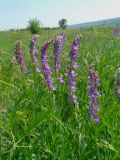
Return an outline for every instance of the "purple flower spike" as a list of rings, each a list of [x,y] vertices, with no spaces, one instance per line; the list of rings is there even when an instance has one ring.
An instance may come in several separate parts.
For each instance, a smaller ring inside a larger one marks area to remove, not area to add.
[[[68,72],[68,84],[70,87],[69,101],[75,103],[77,103],[77,98],[75,94],[75,93],[77,89],[76,84],[75,80],[76,81],[77,72],[76,74],[74,70],[75,69],[79,68],[79,65],[77,63],[77,58],[79,55],[78,51],[79,47],[79,43],[80,43],[81,36],[77,36],[74,40],[72,44],[72,48],[71,52],[69,56],[70,60],[70,68]]]
[[[61,57],[60,59],[61,55],[61,52],[63,48],[63,46],[65,39],[65,33],[63,32],[61,33],[55,38],[54,45],[54,51],[53,55],[55,59],[55,68],[57,75],[57,79],[59,79],[60,83],[64,83],[64,81],[60,76],[59,78],[59,74],[61,66]]]
[[[117,80],[114,94],[116,98],[120,98],[120,67],[118,70],[118,73],[116,74]]]
[[[24,74],[28,73],[24,59],[21,47],[21,42],[19,41],[17,41],[15,45],[15,53],[17,62],[20,64],[21,70]]]
[[[41,54],[42,66],[42,70],[44,73],[45,80],[48,86],[49,90],[56,90],[56,88],[57,87],[53,86],[52,78],[51,80],[52,69],[49,67],[48,62],[47,52],[46,54],[47,49],[51,43],[53,41],[49,40],[51,41],[46,41],[43,46],[42,46],[40,50],[41,50]]]
[[[36,49],[37,51],[36,46],[36,42],[39,37],[39,35],[34,35],[30,43],[30,51],[31,57],[35,66],[36,73],[37,72],[41,72],[41,69],[39,67],[38,58],[37,60],[36,53]]]
[[[65,36],[64,32],[63,32],[55,38],[54,46],[54,50],[55,62],[55,68],[57,72],[59,71],[61,66],[61,62],[60,58],[62,49],[63,47]]]
[[[120,28],[117,28],[113,30],[114,36],[119,37],[120,37]]]
[[[87,89],[89,93],[90,103],[89,108],[90,112],[90,116],[94,121],[98,123],[100,121],[98,115],[99,108],[98,107],[97,97],[101,95],[98,93],[97,86],[98,86],[101,84],[99,83],[100,81],[99,77],[97,73],[92,66],[89,66],[88,75],[89,87],[88,85]]]

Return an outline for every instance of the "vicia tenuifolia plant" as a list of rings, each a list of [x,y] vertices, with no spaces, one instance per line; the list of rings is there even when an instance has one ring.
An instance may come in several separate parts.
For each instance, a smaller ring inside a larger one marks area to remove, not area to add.
[[[21,46],[21,42],[19,41],[17,41],[15,45],[15,53],[16,59],[21,68],[21,71],[26,74],[28,72],[26,66],[24,59],[22,50]]]
[[[77,74],[75,71],[75,69],[78,69],[79,67],[79,65],[77,63],[77,59],[79,56],[78,49],[79,51],[79,45],[81,37],[82,36],[78,36],[73,40],[71,52],[69,56],[70,57],[70,61],[68,75],[68,84],[70,88],[69,99],[70,102],[77,103],[77,97],[75,93],[77,89],[76,85],[76,81],[75,83]]]
[[[44,72],[45,82],[47,83],[49,90],[56,90],[56,88],[57,87],[53,86],[53,82],[51,77],[52,73],[52,69],[49,67],[48,63],[47,50],[49,46],[52,42],[52,40],[48,40],[50,41],[46,41],[43,45],[40,50],[41,51],[41,55],[42,67],[42,71]]]
[[[97,99],[98,95],[99,97],[100,95],[97,89],[97,88],[100,84],[100,80],[98,75],[94,68],[91,66],[89,66],[88,69],[88,85],[87,89],[89,93],[90,102],[89,109],[90,113],[90,117],[96,122],[98,123],[100,121],[99,118],[98,113],[99,109]]]
[[[55,68],[57,76],[57,79],[59,79],[60,83],[64,83],[64,81],[62,77],[58,75],[60,74],[59,73],[61,66],[61,52],[63,48],[63,46],[65,39],[65,33],[64,32],[60,33],[55,39],[54,46],[54,52],[55,64]]]
[[[36,55],[37,48],[36,50],[36,42],[39,37],[39,35],[34,35],[30,43],[30,51],[31,57],[35,67],[36,72],[40,72],[41,71],[39,67],[39,63]]]
[[[114,36],[119,37],[120,37],[120,28],[117,28],[113,30]]]
[[[118,73],[116,74],[117,80],[114,94],[116,98],[120,98],[120,67],[118,70]]]

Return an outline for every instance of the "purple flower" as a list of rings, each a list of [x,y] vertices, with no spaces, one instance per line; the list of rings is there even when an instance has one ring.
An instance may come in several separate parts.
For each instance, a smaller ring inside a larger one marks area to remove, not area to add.
[[[21,47],[21,42],[19,41],[17,41],[15,45],[15,51],[16,59],[19,64],[21,68],[21,70],[24,74],[28,73],[24,59]]]
[[[40,50],[41,50],[41,54],[42,66],[42,70],[44,73],[45,80],[48,86],[49,90],[56,90],[56,88],[57,87],[53,86],[52,78],[51,80],[52,69],[49,67],[48,62],[47,52],[46,54],[47,49],[51,43],[53,41],[49,40],[51,41],[46,41],[43,46],[42,46]]]
[[[100,96],[99,91],[98,93],[97,86],[98,86],[101,84],[99,83],[100,81],[99,77],[97,73],[92,66],[89,66],[88,74],[88,78],[89,86],[88,85],[87,89],[89,93],[90,103],[89,108],[90,112],[90,116],[95,122],[99,122],[100,121],[98,116],[98,112],[99,108],[98,106],[97,97]]]
[[[64,40],[64,36],[63,32],[55,38],[54,46],[54,50],[55,62],[55,68],[58,72],[60,70],[61,60],[60,59],[61,53],[63,46]]]
[[[39,67],[38,58],[37,60],[36,54],[35,54],[37,49],[36,48],[36,42],[39,37],[38,35],[34,35],[30,43],[30,51],[31,57],[35,66],[36,73],[37,72],[41,72],[41,69]]]
[[[57,79],[61,82],[59,83],[64,83],[64,81],[62,77],[60,77]]]
[[[120,37],[120,28],[117,28],[113,30],[114,36],[119,37]]]
[[[69,95],[69,101],[75,103],[79,102],[78,101],[78,100],[75,94],[71,93]]]
[[[77,63],[77,57],[79,57],[78,48],[79,50],[79,45],[81,37],[82,36],[77,36],[74,40],[72,44],[72,48],[71,52],[69,56],[70,60],[70,67],[68,73],[68,84],[70,87],[69,101],[75,103],[77,103],[77,98],[75,94],[75,93],[77,89],[76,84],[75,80],[76,81],[77,72],[76,74],[74,70],[75,69],[79,68],[79,65]]]
[[[64,32],[60,33],[55,39],[54,46],[54,51],[53,55],[55,58],[55,69],[57,73],[57,77],[59,76],[59,72],[61,67],[61,61],[60,56],[61,58],[61,53],[65,39],[65,33]],[[60,80],[60,83],[64,83],[64,82],[63,78],[61,81],[61,78],[60,78],[56,78]]]
[[[120,98],[120,67],[118,70],[118,73],[116,74],[117,80],[114,94],[116,98]]]

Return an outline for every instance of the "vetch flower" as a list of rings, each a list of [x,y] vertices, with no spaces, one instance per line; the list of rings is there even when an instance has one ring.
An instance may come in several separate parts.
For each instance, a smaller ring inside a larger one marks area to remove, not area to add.
[[[89,92],[90,104],[89,106],[90,116],[94,121],[98,123],[100,121],[99,118],[98,113],[99,109],[97,99],[98,96],[100,96],[99,91],[98,93],[97,86],[101,85],[100,84],[100,80],[98,75],[94,68],[91,66],[89,66],[88,73],[88,82],[89,84],[87,88],[88,92]]]
[[[116,74],[117,80],[114,94],[116,98],[120,98],[120,67],[118,70],[118,73]]]
[[[82,36],[78,36],[73,40],[71,52],[69,56],[70,60],[70,64],[68,65],[70,65],[68,73],[68,84],[70,88],[69,99],[70,102],[77,103],[77,98],[75,94],[76,90],[77,90],[76,84],[75,80],[76,82],[76,79],[77,73],[73,70],[79,68],[79,65],[77,63],[77,58],[79,57],[78,48],[79,50],[79,45],[81,37]]]
[[[49,90],[56,90],[56,88],[57,87],[53,86],[52,78],[51,77],[52,73],[52,69],[49,67],[48,63],[47,50],[52,41],[51,39],[50,41],[46,41],[43,45],[40,50],[41,52],[42,67],[42,71],[44,72],[45,82],[47,83]]]
[[[59,77],[58,79],[60,83],[64,83],[64,81],[62,77]]]
[[[59,83],[64,83],[64,81],[62,77],[60,77],[59,72],[60,72],[61,64],[61,52],[63,48],[63,46],[65,39],[65,33],[63,32],[61,33],[55,38],[54,45],[54,51],[53,55],[55,59],[55,68],[57,76],[57,79],[61,82]]]
[[[57,72],[60,70],[61,64],[61,60],[60,59],[61,53],[65,39],[65,35],[63,31],[62,33],[55,38],[54,46],[54,50],[55,64],[55,68]]]
[[[120,28],[117,28],[113,30],[114,36],[119,37],[120,37]]]
[[[21,47],[21,42],[19,41],[17,41],[15,45],[15,51],[16,59],[19,64],[21,68],[21,71],[26,74],[27,73],[28,73],[24,59],[23,54]]]
[[[36,48],[36,42],[39,37],[38,35],[34,35],[30,43],[30,51],[31,57],[35,66],[36,72],[41,72],[41,69],[39,67],[38,58],[37,60],[36,53],[37,49]]]

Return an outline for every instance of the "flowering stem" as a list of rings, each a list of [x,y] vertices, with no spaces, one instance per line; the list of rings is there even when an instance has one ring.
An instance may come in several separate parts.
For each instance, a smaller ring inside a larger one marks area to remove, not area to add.
[[[55,39],[54,45],[54,49],[55,63],[56,76],[57,78],[60,82],[60,83],[64,83],[64,79],[63,81],[62,77],[59,77],[59,74],[61,66],[61,61],[60,56],[61,58],[61,53],[65,39],[65,35],[64,32],[60,33]]]
[[[72,45],[72,49],[70,55],[69,54],[70,60],[70,67],[68,73],[68,84],[70,87],[69,101],[75,103],[77,103],[77,98],[75,94],[75,93],[77,89],[76,84],[75,80],[76,82],[76,78],[77,74],[74,70],[74,69],[78,69],[79,67],[79,65],[77,63],[77,58],[79,57],[78,48],[79,50],[79,45],[81,37],[82,36],[77,36],[73,41]]]
[[[92,66],[89,66],[88,71],[88,80],[89,84],[87,88],[87,89],[89,93],[90,103],[89,108],[90,112],[90,116],[94,121],[98,123],[100,120],[99,121],[98,110],[99,110],[98,106],[97,97],[100,96],[99,91],[98,93],[97,86],[98,86],[101,84],[99,83],[100,81],[99,77],[97,73]]]
[[[31,57],[35,66],[36,72],[41,72],[41,69],[40,71],[38,60],[35,53],[36,53],[36,42],[39,37],[40,36],[34,35],[30,43],[30,51]]]
[[[48,60],[47,53],[46,52],[48,48],[52,41],[51,39],[50,41],[46,41],[43,45],[40,50],[41,50],[41,54],[42,66],[42,70],[44,73],[45,80],[48,86],[49,90],[56,90],[56,88],[57,87],[53,86],[52,78],[51,77],[52,73],[52,69],[50,68],[48,64]]]
[[[116,74],[117,80],[114,94],[116,98],[120,98],[120,67],[118,70],[118,74]]]
[[[15,45],[15,53],[17,62],[20,64],[21,70],[24,74],[28,73],[24,59],[23,54],[21,47],[21,42],[19,41],[17,41]]]

